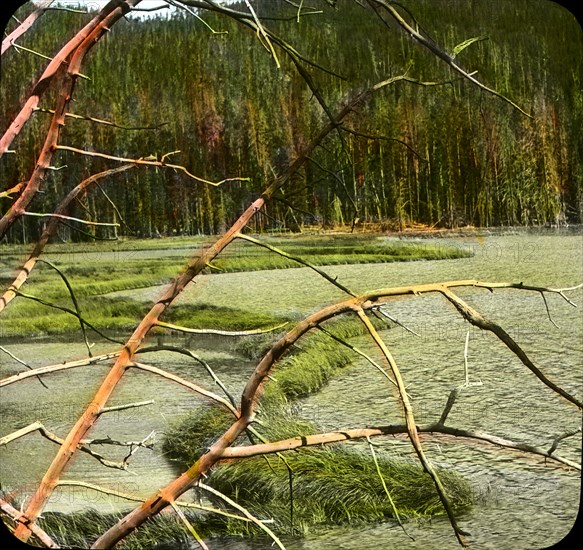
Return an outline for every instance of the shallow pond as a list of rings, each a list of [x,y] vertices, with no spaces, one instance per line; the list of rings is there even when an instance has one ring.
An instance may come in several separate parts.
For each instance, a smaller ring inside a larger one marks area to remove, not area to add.
[[[479,499],[476,505],[460,522],[472,535],[473,546],[481,548],[543,548],[561,539],[573,525],[579,502],[580,474],[537,457],[476,442],[424,436],[427,453],[433,462],[459,470],[473,483]],[[475,256],[464,259],[329,267],[325,270],[354,291],[409,284],[464,279],[517,282],[552,287],[568,287],[583,281],[583,249],[581,235],[517,233],[507,235],[418,240],[419,247],[427,243],[471,249]],[[463,389],[447,421],[450,425],[490,433],[548,448],[555,436],[581,427],[581,414],[538,381],[493,335],[471,329],[468,350],[469,381],[482,383]],[[451,389],[464,383],[464,347],[468,326],[440,296],[428,295],[392,300],[386,310],[417,333],[418,337],[397,327],[384,334],[407,383],[419,424],[438,420]],[[549,311],[558,328],[551,323],[539,293],[513,290],[488,291],[470,288],[457,291],[462,297],[488,317],[502,324],[552,380],[580,399],[583,395],[582,343],[583,323],[580,311],[554,294],[547,297]],[[324,304],[345,298],[340,291],[306,268],[201,276],[180,298],[181,302],[227,306],[302,316]],[[96,365],[74,369],[44,377],[48,391],[35,378],[0,389],[2,436],[39,419],[55,433],[64,436],[105,375],[106,366]],[[319,393],[298,403],[298,413],[328,429],[403,422],[394,392],[377,371],[359,360]],[[156,429],[158,442],[169,423],[201,402],[191,392],[152,375],[130,370],[114,395],[111,405],[153,399],[152,405],[104,415],[90,436],[139,441]],[[407,528],[417,541],[413,542],[392,522],[359,528],[335,528],[303,540],[285,541],[290,549],[374,548],[398,545],[409,548],[456,548],[456,541],[448,522],[440,517],[430,522],[408,521]],[[105,468],[79,452],[65,476],[145,497],[175,476],[177,470],[161,454],[158,450],[139,449],[127,473]],[[56,446],[37,435],[31,435],[0,449],[2,486],[29,494],[52,459]],[[192,348],[206,360],[234,393],[239,392],[254,365],[234,353],[226,339],[197,338]],[[41,342],[9,343],[5,346],[34,367],[84,356],[84,347],[79,343]],[[128,503],[85,489],[63,487],[54,494],[48,509],[73,510],[90,504],[104,511],[125,507]],[[184,357],[162,352],[141,357],[144,362],[161,366],[188,379],[207,380],[201,367]],[[405,437],[376,438],[380,450],[405,457],[413,457]],[[574,436],[559,445],[561,455],[580,462],[581,436]],[[117,294],[151,302],[162,292],[160,286]],[[2,378],[22,369],[18,364],[2,354]],[[94,447],[109,458],[123,459],[125,448]],[[268,547],[268,543],[219,542],[222,548]],[[362,337],[354,342],[374,355],[374,348]],[[582,289],[570,294],[575,303],[583,304]],[[95,345],[94,353],[112,350],[110,345]]]

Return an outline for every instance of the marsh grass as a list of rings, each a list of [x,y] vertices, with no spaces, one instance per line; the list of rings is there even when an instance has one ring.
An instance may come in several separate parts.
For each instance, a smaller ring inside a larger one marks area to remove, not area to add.
[[[325,448],[307,449],[285,455],[292,472],[293,510],[293,526],[291,522],[289,473],[284,462],[276,457],[265,458],[255,457],[218,466],[211,476],[212,486],[235,500],[260,518],[271,518],[275,521],[274,530],[279,533],[302,534],[332,524],[358,524],[382,521],[394,516],[394,510],[386,495],[371,455],[357,450],[336,446],[330,446]],[[417,463],[381,456],[378,460],[383,478],[401,518],[444,514],[444,510],[431,479]],[[439,473],[456,512],[462,511],[472,504],[472,490],[468,483],[454,472],[439,469]],[[223,524],[219,532],[244,535],[257,534],[256,527],[227,518],[215,517],[216,528]]]
[[[275,455],[251,458],[221,463],[212,470],[209,480],[213,487],[234,500],[260,518],[274,520],[273,530],[279,534],[304,535],[310,531],[332,524],[355,524],[382,521],[394,516],[394,510],[384,490],[371,454],[336,444],[321,448],[311,448],[284,454],[292,473],[293,509],[293,525],[290,512],[290,485],[289,470],[282,460]],[[411,517],[437,515],[445,513],[431,478],[420,465],[411,461],[380,455],[378,460],[382,476],[401,517]],[[228,412],[214,406],[206,406],[203,412],[192,413],[166,435],[164,451],[184,466],[192,464],[218,437],[233,422]],[[255,427],[265,438],[272,441],[317,433],[317,426],[311,422],[293,417],[288,407],[272,408],[261,417],[262,425]],[[453,471],[438,469],[455,511],[459,512],[472,505],[473,492],[469,484]],[[242,536],[256,536],[261,534],[256,526],[221,516],[207,516],[203,532]],[[247,445],[249,440],[242,435],[234,445]]]
[[[332,524],[354,524],[381,521],[394,516],[394,509],[387,497],[371,454],[337,444],[325,447],[304,449],[284,455],[292,471],[293,503],[293,522],[290,509],[290,482],[288,468],[278,456],[258,457],[221,463],[212,470],[209,480],[212,486],[247,508],[258,518],[274,520],[273,530],[279,534],[304,535],[308,532]],[[256,429],[267,440],[272,441],[319,433],[318,425],[293,415],[293,399],[317,392],[329,379],[352,363],[355,355],[323,333],[314,333],[302,340],[302,348],[280,362],[261,399]],[[379,455],[379,468],[401,518],[443,514],[444,510],[431,478],[420,465],[411,461]],[[167,431],[163,444],[164,454],[186,468],[199,458],[234,421],[230,413],[219,406],[207,405],[183,418]],[[473,504],[473,492],[469,484],[453,471],[438,469],[455,511],[462,511]],[[205,519],[204,532],[243,536],[255,536],[261,534],[254,525],[218,516],[210,516]],[[337,336],[346,339],[362,334],[361,324],[353,319],[330,322],[327,328]],[[266,337],[262,343],[247,344],[247,354],[255,354],[269,343]],[[242,435],[234,445],[248,445],[250,440]],[[384,322],[375,320],[379,327]]]
[[[69,514],[50,512],[44,513],[38,524],[55,540],[64,548],[87,548],[105,531],[113,525],[121,518],[121,514],[103,514],[91,509]],[[183,523],[174,514],[163,514],[155,517],[146,523],[137,531],[133,533],[120,542],[116,547],[122,550],[151,550],[156,548],[161,541],[173,548],[189,548],[189,535],[185,532]],[[184,510],[185,514],[189,521],[199,529],[203,526],[203,515]]]
[[[109,293],[132,290],[166,284],[184,269],[188,257],[204,246],[208,239],[198,238],[170,238],[157,240],[129,240],[112,243],[60,244],[52,245],[45,255],[68,277],[86,319],[101,330],[128,331],[135,327],[147,310],[147,306],[127,298],[109,297]],[[370,234],[346,235],[278,237],[261,237],[267,242],[303,258],[316,265],[328,265],[436,259],[449,259],[468,255],[468,251],[453,247],[412,242],[385,242]],[[1,330],[3,336],[34,336],[66,333],[78,330],[78,322],[73,316],[18,297],[3,315]],[[270,251],[245,242],[237,242],[212,264],[217,268],[206,270],[211,273],[293,268],[302,266]],[[199,328],[243,329],[258,328],[281,321],[281,317],[265,316],[256,323],[257,314],[250,315],[235,309],[228,315],[213,315],[211,310],[177,310],[172,308],[169,319],[173,323]],[[38,264],[22,291],[66,307],[71,307],[71,300],[66,288],[55,271],[46,265]],[[12,270],[21,263],[24,255],[18,253],[15,246],[2,245],[0,249],[0,283],[6,288],[12,281]]]
[[[340,345],[328,335],[317,331],[312,331],[301,340],[300,344],[280,361],[272,374],[273,379],[266,387],[262,405],[270,400],[277,401],[289,401],[315,393],[344,368],[350,366],[356,357],[355,353],[347,347]],[[250,359],[257,360],[262,357],[279,335],[268,334],[261,337],[244,339],[236,346],[236,350]],[[348,318],[343,318],[326,323],[326,329],[340,339],[345,340],[364,334],[366,330],[359,320]],[[372,323],[380,330],[392,327],[393,323],[371,316]]]
[[[192,328],[199,328],[229,330],[244,330],[268,328],[290,321],[288,317],[250,312],[234,308],[205,305],[180,304],[169,310],[165,320],[171,323]],[[72,333],[78,332],[79,324],[75,317],[64,312],[43,306],[29,300],[21,299],[6,312],[6,317],[1,320],[2,336],[7,337],[19,337],[27,335],[42,336],[50,335],[70,337]],[[83,317],[100,330],[111,336],[120,336],[129,335],[149,309],[149,304],[126,297],[116,297],[97,296],[79,299]],[[58,304],[71,307],[67,300],[60,300]],[[169,332],[156,329],[152,334],[163,334]],[[100,337],[93,333],[92,339]]]

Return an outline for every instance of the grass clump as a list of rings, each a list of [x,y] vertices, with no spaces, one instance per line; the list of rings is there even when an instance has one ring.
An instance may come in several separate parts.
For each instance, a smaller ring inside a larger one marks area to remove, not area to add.
[[[294,453],[286,453],[285,458],[292,471],[293,511],[293,526],[290,513],[290,487],[289,471],[283,461],[276,456],[250,458],[218,464],[212,471],[207,483],[245,507],[258,518],[274,520],[273,530],[279,534],[300,534],[332,524],[354,524],[381,521],[394,516],[394,510],[386,495],[372,456],[368,453],[338,445],[331,445],[324,448],[307,448]],[[438,515],[444,512],[431,477],[425,473],[420,465],[408,460],[394,459],[380,455],[378,461],[383,478],[400,516],[407,517]],[[164,452],[185,467],[193,463],[226,429],[234,421],[229,412],[218,406],[211,405],[198,412],[191,413],[169,432],[164,442]],[[317,426],[311,422],[292,417],[289,408],[271,406],[260,416],[262,424],[254,426],[267,440],[274,441],[317,433]],[[470,485],[455,472],[437,468],[455,511],[462,511],[472,504],[473,494]],[[256,526],[221,516],[205,516],[202,528],[203,532],[242,536],[255,536],[261,534]],[[244,435],[234,445],[250,444]],[[221,501],[217,500],[214,506],[221,506]]]
[[[196,409],[182,418],[166,431],[162,449],[165,455],[171,460],[177,462],[182,466],[193,464],[228,428],[235,420],[234,416],[223,407],[216,405],[205,405]]]
[[[270,328],[289,321],[287,317],[250,312],[234,308],[209,306],[205,304],[199,305],[182,304],[168,310],[164,320],[170,323],[191,328],[201,328],[238,331],[242,330]],[[71,314],[24,299],[18,299],[4,314],[2,320],[2,333],[6,337],[61,335],[77,332],[80,338],[79,321]],[[124,297],[91,296],[78,298],[83,318],[101,331],[110,334],[122,335],[126,332],[130,334],[150,308],[150,304]],[[66,296],[57,301],[58,305],[73,309],[70,299]],[[160,329],[155,332],[163,334],[169,331]]]
[[[45,512],[39,520],[39,525],[61,548],[89,548],[100,535],[122,518],[121,514],[110,513],[104,514],[92,509],[89,509],[69,514],[54,512]],[[116,547],[121,550],[153,550],[157,548],[188,548],[190,543],[188,535],[181,520],[174,514],[165,514],[156,516],[142,525],[140,529],[134,532],[120,542]],[[204,515],[187,510],[182,510],[193,526],[202,525]]]
[[[329,380],[343,369],[351,365],[356,357],[354,352],[347,347],[342,345],[326,334],[321,332],[310,332],[301,342],[301,348],[294,351],[278,363],[273,375],[275,381],[266,386],[265,397],[269,399],[280,395],[289,401],[312,394],[320,390]],[[345,341],[356,336],[363,335],[366,329],[358,319],[348,319],[334,320],[326,325],[326,329],[337,337]],[[387,329],[387,323],[372,316],[371,320],[378,329]]]
[[[191,328],[202,328],[237,331],[242,330],[267,329],[290,321],[290,318],[265,313],[248,311],[230,307],[203,304],[199,305],[187,304],[178,304],[167,311],[164,318],[167,322]]]
[[[353,264],[380,263],[399,261],[454,259],[471,256],[471,251],[457,247],[413,242],[388,243],[372,240],[361,235],[355,236],[335,236],[328,238],[304,237],[295,237],[291,239],[271,239],[262,237],[262,240],[284,250],[290,255],[301,258],[316,266]],[[235,254],[227,254],[214,261],[213,265],[225,272],[244,271],[253,271],[267,269],[279,269],[298,268],[303,266],[291,259],[283,257],[272,251],[258,249],[245,242]]]
[[[326,525],[358,524],[382,521],[394,516],[394,510],[384,490],[372,456],[364,452],[339,446],[330,446],[325,448],[312,448],[285,455],[292,472],[293,512],[293,526],[291,520],[289,471],[283,461],[275,457],[255,457],[219,466],[211,473],[210,482],[213,487],[236,501],[260,518],[274,518],[274,532],[302,534]],[[400,516],[411,517],[443,514],[444,510],[431,478],[417,463],[380,456],[378,462],[384,480]],[[472,504],[471,486],[458,474],[442,469],[437,469],[455,511],[460,512]],[[208,518],[228,534],[250,535],[258,533],[256,526],[221,517]]]

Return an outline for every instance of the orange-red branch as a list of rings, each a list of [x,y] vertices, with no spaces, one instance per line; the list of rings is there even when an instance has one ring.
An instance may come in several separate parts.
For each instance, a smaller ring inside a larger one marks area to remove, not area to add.
[[[74,92],[76,80],[79,75],[79,69],[85,57],[93,45],[108,31],[111,26],[141,0],[112,0],[97,16],[64,47],[49,65],[37,83],[23,110],[0,140],[0,157],[6,150],[36,108],[42,94],[55,76],[60,73],[62,81],[50,126],[33,172],[17,200],[12,207],[0,220],[0,238],[1,240],[13,223],[22,215],[35,195],[40,190],[58,143],[60,131],[65,123],[65,115]],[[66,58],[72,54],[70,64],[66,66]]]

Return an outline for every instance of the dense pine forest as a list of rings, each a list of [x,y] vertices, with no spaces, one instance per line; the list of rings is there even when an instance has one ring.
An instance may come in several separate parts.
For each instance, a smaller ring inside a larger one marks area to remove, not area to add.
[[[477,39],[457,54],[461,65],[533,116],[529,118],[507,103],[472,86],[390,24],[384,24],[371,10],[349,0],[311,2],[323,12],[295,19],[297,9],[282,0],[252,2],[267,24],[319,68],[305,64],[326,103],[336,105],[351,94],[389,76],[403,75],[440,85],[422,86],[403,81],[384,90],[352,114],[347,123],[351,134],[331,134],[311,157],[309,162],[256,222],[258,230],[297,230],[307,225],[321,227],[370,222],[398,230],[412,224],[443,227],[581,223],[583,211],[583,156],[582,31],[573,15],[549,0],[403,0],[401,4],[414,16],[425,33],[452,53],[467,39]],[[127,158],[164,157],[203,178],[218,180],[239,175],[250,180],[228,182],[217,188],[193,181],[181,172],[143,167],[112,176],[77,203],[71,216],[120,224],[119,228],[97,227],[98,237],[218,233],[227,228],[282,167],[292,160],[327,118],[321,106],[288,59],[282,55],[275,60],[254,34],[227,18],[205,14],[203,23],[185,11],[176,11],[171,18],[129,19],[120,21],[90,55],[81,72],[91,79],[79,82],[71,112],[115,122],[120,128],[69,117],[59,143]],[[0,93],[1,124],[4,129],[14,117],[47,62],[29,51],[13,48],[2,57]],[[52,212],[60,197],[88,176],[118,163],[64,151],[56,155],[55,169],[50,172],[44,191],[33,200],[31,212]],[[30,177],[51,117],[41,110],[55,99],[49,93],[0,166],[1,189],[9,188]],[[51,10],[18,44],[51,57],[89,16],[78,13]],[[42,229],[42,218],[21,219],[7,235],[10,242],[36,239]],[[63,239],[86,237],[64,225],[58,232]],[[1,206],[4,212],[11,204],[7,198]]]

